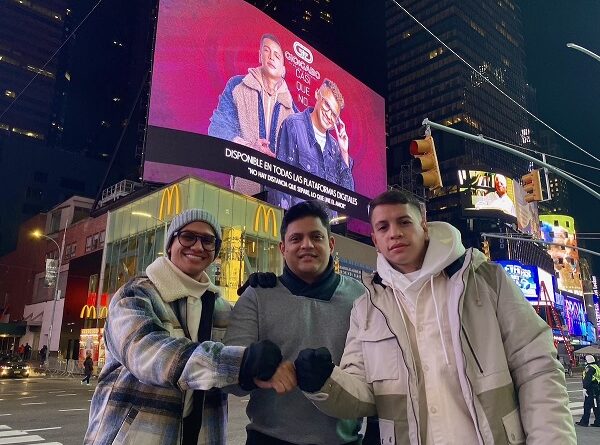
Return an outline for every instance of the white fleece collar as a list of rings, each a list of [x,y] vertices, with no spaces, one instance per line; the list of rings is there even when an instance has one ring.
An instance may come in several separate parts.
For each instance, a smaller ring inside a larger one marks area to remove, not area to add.
[[[146,273],[149,278],[157,288],[163,300],[168,303],[185,297],[199,298],[208,290],[217,293],[218,289],[210,280],[207,274],[203,272],[199,282],[184,273],[178,268],[166,257],[159,257],[146,268]]]

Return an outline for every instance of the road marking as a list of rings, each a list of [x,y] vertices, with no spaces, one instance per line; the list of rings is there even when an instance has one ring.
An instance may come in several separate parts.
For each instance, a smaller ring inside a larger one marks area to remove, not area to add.
[[[27,443],[44,441],[45,439],[37,435],[29,435],[28,432],[45,430],[58,429],[63,427],[51,427],[38,429],[26,430],[13,430],[7,425],[0,425],[0,445],[6,445],[18,443]],[[43,442],[43,444],[37,444],[40,445],[64,445],[59,442]]]
[[[4,431],[0,431],[0,437],[4,437],[19,436],[26,435],[27,433],[23,431],[19,430],[6,430]]]
[[[76,411],[85,411],[88,409],[86,408],[79,408],[75,409],[60,409],[57,411],[61,412]]]
[[[67,391],[65,390],[58,390],[56,391],[48,391],[49,394],[58,393],[63,393]]]
[[[24,430],[22,431],[29,432],[42,431],[49,430],[53,430],[60,429],[63,427],[59,426],[57,427],[52,427],[42,428],[34,429]]]
[[[16,399],[18,400],[28,399],[37,398],[37,396],[36,396],[28,396],[26,397],[22,397]]]
[[[42,405],[48,403],[46,402],[30,402],[26,403],[22,403],[21,405],[23,406],[34,405]]]
[[[0,445],[5,445],[17,443],[33,442],[37,442],[45,440],[41,437],[36,435],[27,435],[25,436],[9,438],[0,438]]]
[[[71,396],[75,396],[78,394],[73,393],[70,393],[66,394],[59,394],[55,395],[58,397]]]

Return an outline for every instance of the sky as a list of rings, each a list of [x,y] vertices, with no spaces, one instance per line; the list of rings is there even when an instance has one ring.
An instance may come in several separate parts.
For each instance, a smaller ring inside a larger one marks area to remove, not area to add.
[[[600,62],[581,52],[567,47],[566,43],[574,43],[600,55],[600,2],[596,0],[573,0],[568,2],[552,0],[525,0],[520,2],[522,6],[529,83],[536,89],[538,117],[593,155],[600,159],[600,145],[597,138],[598,121],[600,114]],[[573,186],[569,188],[572,201],[572,212],[578,232],[600,232],[600,202],[587,192]],[[562,156],[600,169],[600,162],[582,153],[576,148],[565,142],[561,144]],[[568,167],[571,172],[600,184],[598,171],[572,164]],[[584,247],[600,252],[600,241],[586,241]],[[600,276],[600,257],[594,260],[595,275]],[[591,187],[600,192],[600,187]]]

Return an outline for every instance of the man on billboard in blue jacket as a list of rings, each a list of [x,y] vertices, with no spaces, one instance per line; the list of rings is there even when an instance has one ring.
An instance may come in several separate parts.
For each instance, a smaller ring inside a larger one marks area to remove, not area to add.
[[[315,92],[316,103],[314,108],[308,107],[305,111],[291,115],[284,121],[279,133],[276,155],[278,159],[303,170],[354,192],[354,179],[352,175],[353,161],[349,155],[349,142],[344,123],[339,116],[344,106],[344,99],[337,85],[329,79],[325,79],[320,87]],[[282,193],[278,193],[274,204],[287,208],[303,200],[301,198],[291,197]],[[336,138],[332,134],[332,130],[336,132]]]
[[[248,74],[235,76],[229,79],[210,120],[207,134],[250,147],[274,158],[278,131],[285,118],[299,111],[294,103],[290,92],[284,79],[285,71],[283,51],[277,38],[271,34],[264,34],[261,38],[259,55],[260,67],[248,68]],[[252,181],[239,178],[232,178],[231,188],[249,195],[253,195],[261,191],[260,185]]]

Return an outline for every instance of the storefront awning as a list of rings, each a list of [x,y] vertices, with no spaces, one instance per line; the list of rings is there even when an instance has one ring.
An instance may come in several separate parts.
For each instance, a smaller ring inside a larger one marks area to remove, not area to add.
[[[0,336],[10,336],[19,337],[25,335],[26,331],[26,324],[22,323],[0,323]]]

